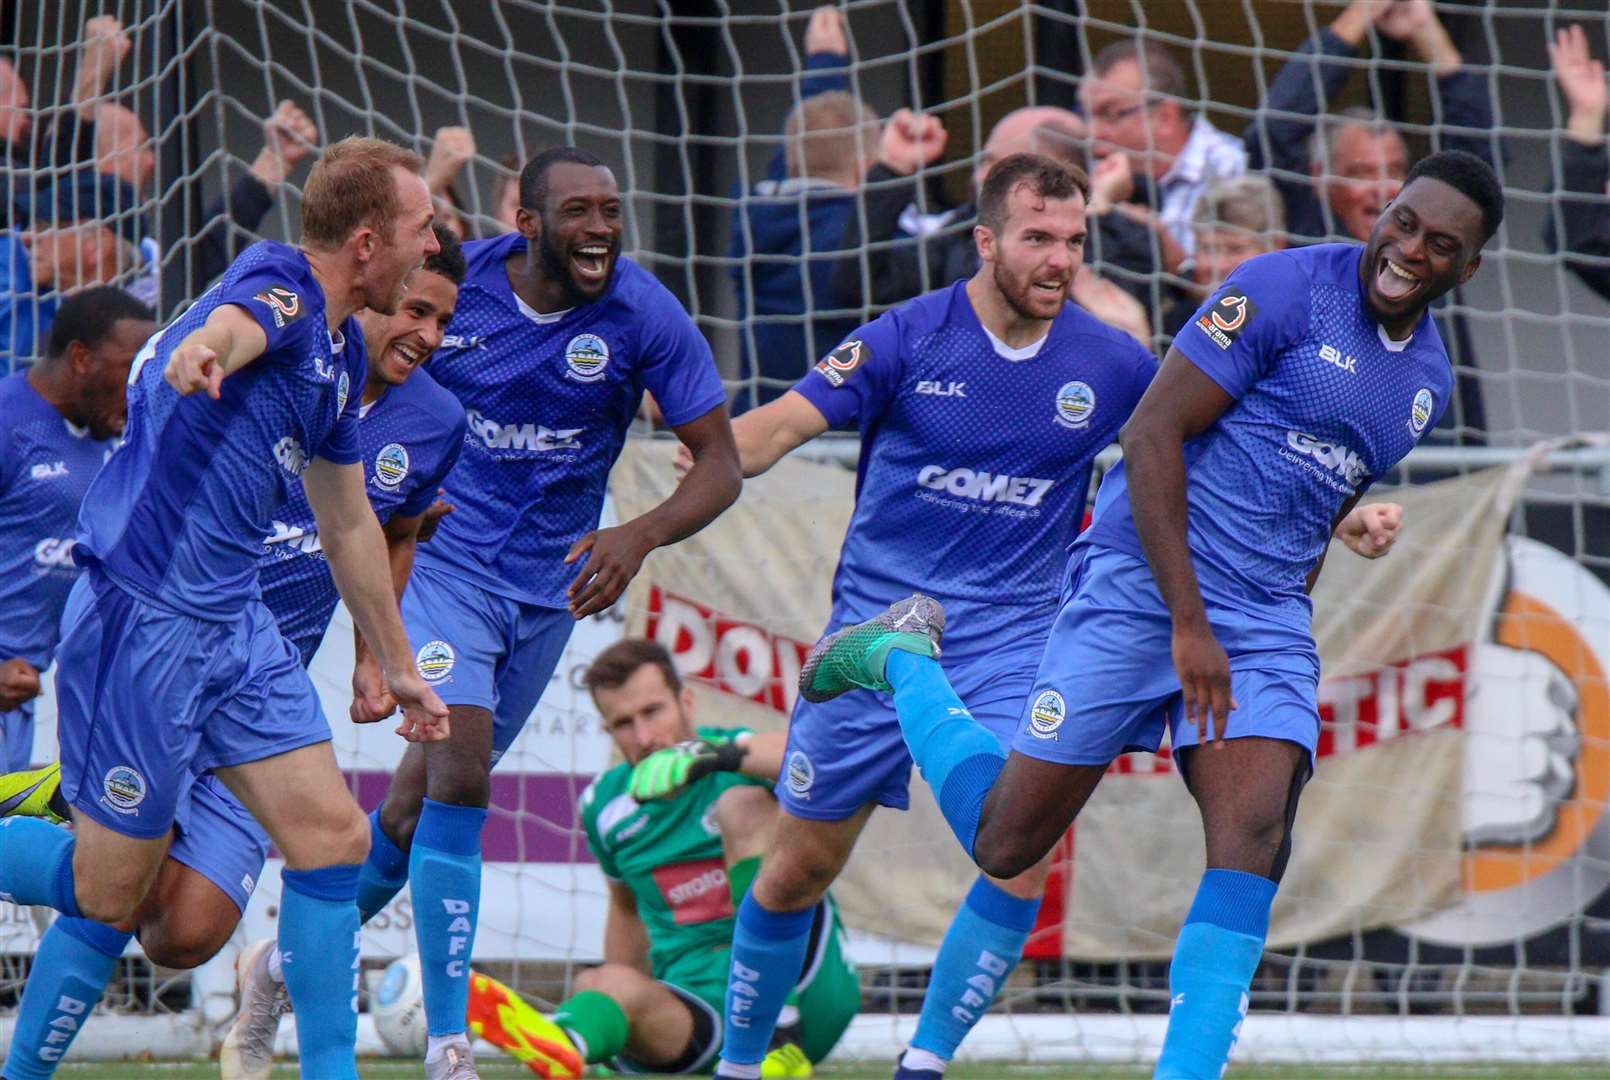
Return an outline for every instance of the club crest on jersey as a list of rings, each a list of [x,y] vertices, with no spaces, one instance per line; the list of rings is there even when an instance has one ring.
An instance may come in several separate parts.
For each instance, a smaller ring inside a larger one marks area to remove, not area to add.
[[[1434,397],[1429,388],[1421,388],[1416,393],[1412,401],[1409,422],[1411,433],[1417,437],[1421,435],[1431,420],[1434,408]]]
[[[795,750],[788,758],[786,765],[786,780],[789,791],[798,798],[807,799],[814,784],[815,776],[814,764],[803,751]]]
[[[1255,315],[1257,308],[1251,299],[1239,288],[1232,287],[1227,289],[1212,306],[1197,319],[1196,324],[1221,350],[1228,350]]]
[[[568,370],[566,376],[582,382],[595,382],[603,377],[610,358],[608,345],[598,336],[587,332],[572,337],[565,347],[565,358]]]
[[[871,350],[860,340],[852,339],[841,344],[816,365],[816,370],[821,373],[833,388],[842,387],[849,375],[859,368],[871,355]]]
[[[1096,406],[1096,396],[1093,390],[1086,382],[1074,381],[1063,385],[1057,392],[1054,418],[1057,423],[1072,429],[1080,429],[1086,427]]]
[[[343,413],[348,400],[350,388],[350,378],[347,372],[343,371],[340,375],[337,384],[337,414]]]
[[[302,310],[299,297],[295,292],[282,286],[271,286],[254,295],[253,299],[269,308],[277,328],[281,328],[300,317]]]
[[[1063,723],[1066,715],[1065,701],[1060,693],[1051,689],[1043,690],[1035,699],[1030,710],[1029,726],[1032,735],[1040,739],[1053,740],[1058,738],[1058,730]]]
[[[141,773],[127,765],[118,765],[109,770],[103,780],[103,802],[111,809],[118,813],[128,815],[136,813],[139,805],[145,800],[147,793],[147,784]]]
[[[416,655],[416,666],[421,677],[426,681],[432,683],[440,682],[448,677],[456,661],[456,655],[452,647],[445,641],[437,639],[428,642],[419,649]]]
[[[376,482],[383,488],[390,490],[394,489],[406,478],[410,465],[410,459],[406,448],[399,443],[393,442],[383,447],[376,456],[374,465]]]

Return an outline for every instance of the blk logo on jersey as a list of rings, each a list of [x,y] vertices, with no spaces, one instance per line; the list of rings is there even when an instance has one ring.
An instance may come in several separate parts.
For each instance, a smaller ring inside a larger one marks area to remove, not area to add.
[[[915,389],[915,394],[942,397],[966,397],[965,388],[965,382],[955,381],[944,382],[933,380],[919,380]]]
[[[1232,286],[1224,292],[1211,308],[1197,319],[1196,325],[1220,350],[1228,350],[1256,314],[1257,307],[1241,289]]]
[[[565,347],[565,358],[567,366],[566,376],[582,382],[594,382],[604,377],[605,371],[610,359],[609,348],[602,338],[589,332],[572,337]]]
[[[56,461],[54,462],[42,462],[32,465],[29,471],[30,480],[41,481],[69,476],[69,470],[66,461]]]
[[[841,388],[849,376],[870,358],[871,351],[862,341],[853,339],[843,343],[816,365],[816,370],[821,373],[834,388]]]
[[[1087,426],[1096,406],[1096,396],[1093,390],[1088,384],[1081,381],[1074,381],[1063,385],[1057,393],[1054,418],[1057,423],[1071,429],[1081,429]]]
[[[1356,374],[1357,359],[1350,355],[1345,355],[1333,346],[1329,344],[1324,344],[1319,351],[1319,355],[1322,360],[1350,374]]]
[[[386,445],[377,454],[374,465],[374,477],[377,484],[387,490],[394,490],[407,476],[410,466],[410,460],[407,450],[402,444],[394,442]]]
[[[271,286],[254,295],[253,299],[269,308],[277,328],[281,328],[300,317],[303,312],[298,295],[290,289],[280,286]]]

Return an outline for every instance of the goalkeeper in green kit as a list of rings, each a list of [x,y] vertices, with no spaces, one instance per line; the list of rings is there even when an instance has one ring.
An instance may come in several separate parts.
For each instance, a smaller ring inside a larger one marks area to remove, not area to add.
[[[587,1062],[608,1063],[624,1072],[670,1074],[709,1071],[722,1043],[722,1017],[736,907],[757,872],[778,811],[772,789],[783,759],[784,735],[693,727],[691,698],[665,649],[652,641],[629,638],[599,654],[584,678],[604,725],[625,761],[597,778],[581,796],[580,812],[588,844],[609,882],[603,964],[578,975],[575,992],[552,1016]],[[807,958],[761,1075],[768,1077],[807,1077],[837,1042],[860,1006],[860,982],[845,950],[843,929],[830,897],[818,907]]]

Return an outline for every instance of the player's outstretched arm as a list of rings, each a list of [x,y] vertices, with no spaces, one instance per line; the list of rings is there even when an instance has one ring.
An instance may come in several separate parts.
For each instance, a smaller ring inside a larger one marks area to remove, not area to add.
[[[434,741],[448,737],[447,708],[418,674],[399,612],[383,533],[366,496],[362,464],[338,464],[316,457],[303,475],[303,484],[336,585],[358,628],[377,655],[394,699],[404,708],[404,719],[397,732],[411,741]]]
[[[1170,348],[1163,365],[1120,434],[1135,528],[1160,592],[1173,618],[1172,654],[1187,714],[1205,735],[1211,718],[1212,739],[1222,739],[1230,710],[1236,707],[1230,693],[1230,670],[1227,655],[1212,633],[1193,567],[1187,541],[1186,471],[1183,444],[1202,433],[1233,403],[1229,394],[1176,348]]]
[[[211,312],[204,324],[188,335],[172,350],[163,377],[182,396],[204,390],[214,399],[220,398],[223,379],[259,358],[267,349],[267,336],[259,323],[243,309],[233,304],[222,304]]]
[[[609,903],[606,919],[603,954],[605,962],[623,964],[637,969],[647,974],[652,973],[649,961],[650,940],[647,929],[638,911],[636,897],[623,882],[608,881]]]
[[[350,712],[352,721],[360,723],[376,722],[395,712],[396,702],[389,691],[379,659],[369,647],[362,633],[355,628],[353,689],[354,697]],[[395,597],[399,604],[411,574],[424,514],[407,516],[394,514],[382,527]]]
[[[791,390],[782,396],[735,419],[731,425],[744,479],[752,478],[767,471],[788,453],[826,431],[829,424],[819,409],[801,394]],[[677,452],[676,467],[679,480],[684,479],[693,465],[693,454],[684,444]]]
[[[656,751],[638,762],[631,772],[629,790],[634,800],[645,802],[672,797],[705,776],[719,772],[737,772],[743,775],[775,782],[780,774],[787,738],[786,731],[759,734],[741,733],[728,741],[714,741],[698,738]]]
[[[705,527],[736,500],[743,484],[732,429],[724,406],[719,406],[699,417],[673,429],[694,462],[679,486],[659,506],[617,527],[589,532],[573,545],[564,562],[574,563],[586,556],[580,572],[568,590],[570,611],[577,620],[604,610],[615,602],[638,571],[648,553],[658,547],[677,542]]]

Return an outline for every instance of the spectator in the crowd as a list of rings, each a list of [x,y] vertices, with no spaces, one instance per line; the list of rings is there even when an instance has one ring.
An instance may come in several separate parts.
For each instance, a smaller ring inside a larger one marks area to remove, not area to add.
[[[1545,237],[1550,252],[1565,250],[1567,266],[1590,288],[1610,301],[1610,156],[1606,147],[1606,118],[1610,108],[1610,90],[1606,83],[1605,65],[1591,56],[1586,33],[1580,25],[1560,30],[1550,48],[1551,65],[1567,105],[1566,137],[1561,140],[1558,188],[1563,197],[1557,198],[1558,230],[1554,213],[1546,216]]]
[[[949,137],[938,118],[900,109],[884,125],[876,164],[868,171],[863,189],[864,210],[850,215],[840,249],[852,254],[838,260],[832,287],[841,307],[889,306],[974,273],[979,261],[972,233],[977,195],[990,168],[1004,158],[1020,152],[1040,153],[1082,167],[1087,130],[1078,114],[1054,107],[1027,107],[1006,114],[991,131],[970,179],[971,202],[931,223],[934,227],[920,237],[907,209],[916,199],[915,172],[940,160]],[[1138,298],[1146,295],[1158,263],[1148,228],[1119,213],[1103,213],[1093,198],[1088,217],[1090,238],[1086,246],[1086,265],[1074,279],[1070,297],[1098,317],[1142,339],[1150,339],[1146,309]],[[1099,258],[1099,269],[1111,273],[1124,289],[1089,270]]]
[[[833,267],[845,255],[840,244],[855,206],[854,194],[877,153],[879,123],[876,113],[846,90],[849,47],[844,18],[836,8],[824,6],[813,11],[805,33],[806,66],[800,85],[801,99],[785,118],[783,143],[769,161],[765,174],[741,198],[733,214],[728,253],[740,324],[740,380],[756,379],[752,396],[747,385],[733,404],[735,413],[776,399],[859,324],[859,311],[842,311],[832,292]]]
[[[517,153],[510,152],[499,161],[499,169],[493,191],[492,206],[492,216],[501,234],[516,231],[516,215],[519,208],[519,176],[523,163]]]
[[[1175,298],[1163,316],[1162,329],[1169,337],[1176,335],[1203,301],[1241,264],[1252,257],[1285,247],[1286,226],[1282,201],[1271,181],[1258,173],[1214,181],[1202,194],[1193,213],[1194,253],[1190,261],[1191,283],[1177,290]]]
[[[0,143],[3,143],[4,164],[12,167],[25,166],[29,159],[29,136],[33,123],[33,115],[30,106],[30,98],[26,84],[8,58],[0,57]]]
[[[435,202],[438,222],[460,241],[471,238],[465,202],[458,192],[456,182],[465,167],[476,154],[476,144],[472,133],[467,127],[447,126],[437,129],[426,166],[425,180]]]
[[[1093,153],[1098,160],[1091,178],[1108,187],[1116,201],[1137,203],[1160,230],[1166,231],[1183,254],[1189,254],[1195,241],[1190,223],[1197,199],[1213,180],[1242,174],[1247,167],[1246,154],[1238,139],[1219,130],[1192,107],[1186,75],[1168,48],[1153,41],[1135,40],[1114,43],[1098,51],[1079,89],[1080,104],[1090,127]],[[1165,255],[1165,271],[1176,272],[1179,263]]]
[[[1319,59],[1351,60],[1358,57],[1371,27],[1383,37],[1409,44],[1434,74],[1440,124],[1436,149],[1464,149],[1494,164],[1490,132],[1494,125],[1491,94],[1484,76],[1465,69],[1461,55],[1428,0],[1353,0],[1315,41],[1305,42],[1272,82],[1262,110],[1243,136],[1251,168],[1270,169],[1285,201],[1288,228],[1295,237],[1366,240],[1384,204],[1397,194],[1412,162],[1402,135],[1368,110],[1348,110],[1319,123],[1331,102],[1341,95],[1355,67]]]
[[[1409,44],[1434,73],[1441,129],[1433,140],[1437,149],[1462,149],[1495,165],[1489,134],[1494,126],[1491,96],[1485,78],[1464,68],[1462,56],[1427,0],[1353,0],[1316,41],[1306,42],[1276,77],[1258,115],[1243,135],[1252,168],[1269,168],[1285,202],[1288,232],[1296,239],[1367,240],[1384,206],[1399,192],[1412,162],[1402,135],[1367,111],[1348,110],[1319,124],[1329,103],[1341,94],[1354,68],[1341,63],[1325,63],[1315,57],[1346,59],[1357,57],[1371,27],[1384,37]],[[1486,423],[1469,325],[1461,315],[1449,316],[1446,299],[1434,305],[1440,332],[1458,375],[1456,398],[1440,422],[1443,442],[1453,430],[1461,441],[1479,442]],[[1457,288],[1449,295],[1457,305],[1461,294]]]
[[[33,360],[38,346],[47,340],[62,295],[87,286],[112,282],[133,261],[132,245],[101,220],[101,208],[115,204],[118,194],[115,178],[79,170],[64,177],[54,186],[18,203],[18,217],[26,216],[28,226],[0,232],[0,374]]]

